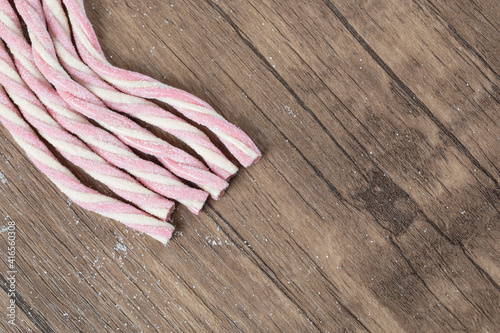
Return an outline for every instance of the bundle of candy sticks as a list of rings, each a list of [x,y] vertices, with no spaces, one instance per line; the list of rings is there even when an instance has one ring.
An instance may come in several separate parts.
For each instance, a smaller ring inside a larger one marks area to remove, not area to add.
[[[260,160],[261,153],[249,137],[240,129],[226,120],[204,101],[182,90],[171,87],[144,75],[115,67],[107,61],[84,9],[83,0],[0,0],[0,54],[0,120],[33,162],[70,199],[84,208],[115,220],[149,235],[163,243],[167,243],[175,228],[167,222],[174,208],[173,200],[184,205],[191,211],[198,215],[209,195],[218,200],[228,186],[228,180],[235,175],[238,169],[211,141],[205,133],[185,120],[158,106],[148,99],[154,99],[166,103],[189,120],[204,126],[214,133],[244,168]],[[128,203],[101,194],[81,183],[74,174],[60,163],[38,136],[43,138],[65,158],[82,169]],[[203,161],[172,145],[140,126],[125,115],[156,126],[179,139],[195,151]],[[162,166],[137,156],[128,146],[158,158]],[[25,23],[29,39],[22,32],[21,18]],[[188,181],[198,188],[186,185],[181,179]],[[90,119],[100,126],[95,126]]]

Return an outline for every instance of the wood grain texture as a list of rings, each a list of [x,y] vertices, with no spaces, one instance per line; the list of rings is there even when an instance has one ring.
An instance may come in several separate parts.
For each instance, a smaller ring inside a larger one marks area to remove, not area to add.
[[[222,200],[210,202],[198,217],[181,207],[172,216],[178,232],[166,247],[115,222],[105,220],[70,203],[24,156],[5,129],[1,127],[0,150],[2,226],[15,220],[17,229],[17,329],[6,324],[6,310],[0,310],[1,331],[68,332],[310,332],[495,332],[500,330],[500,203],[500,119],[499,115],[500,95],[500,4],[493,0],[463,0],[448,2],[429,0],[313,1],[122,0],[86,1],[86,6],[110,62],[121,67],[138,71],[200,96],[253,137],[264,155],[259,164],[240,171]],[[1,232],[0,301],[6,306],[7,236]],[[107,190],[73,168],[85,182],[103,191]],[[157,135],[173,139],[151,127]]]

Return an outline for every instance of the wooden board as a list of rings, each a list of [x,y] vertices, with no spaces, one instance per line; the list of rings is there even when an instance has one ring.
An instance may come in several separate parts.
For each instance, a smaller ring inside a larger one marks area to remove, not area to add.
[[[178,231],[167,247],[70,203],[26,158],[5,129],[1,127],[0,158],[1,265],[0,269],[1,331],[70,332],[238,332],[330,332],[353,331],[386,332],[500,332],[500,203],[500,108],[500,2],[492,0],[447,2],[430,0],[316,1],[200,1],[172,0],[106,1],[85,2],[106,54],[115,65],[141,72],[204,98],[229,120],[247,131],[264,153],[261,163],[239,172],[222,200],[210,201],[198,217],[181,207],[172,216]],[[7,222],[14,221],[17,229],[16,260],[17,329],[7,324],[8,285]]]

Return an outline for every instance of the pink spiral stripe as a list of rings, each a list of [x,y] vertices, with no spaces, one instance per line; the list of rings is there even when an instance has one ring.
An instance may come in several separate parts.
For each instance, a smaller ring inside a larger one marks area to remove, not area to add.
[[[44,75],[56,88],[63,99],[77,111],[96,121],[102,126],[114,133],[125,143],[151,155],[156,155],[165,166],[178,176],[196,184],[215,198],[219,198],[228,185],[224,180],[208,171],[204,164],[187,153],[168,144],[127,118],[108,109],[99,98],[72,79],[60,64],[52,41],[45,25],[44,17],[40,15],[34,8],[42,8],[38,0],[14,0],[19,13],[27,25],[32,45],[36,65]]]
[[[221,141],[243,166],[247,167],[260,159],[261,153],[251,139],[240,129],[226,120],[204,101],[184,91],[166,85],[145,75],[117,68],[111,65],[106,59],[102,51],[93,28],[86,15],[82,0],[63,0],[69,13],[75,41],[80,55],[87,65],[103,78],[121,91],[137,96],[159,100],[170,105],[185,116],[197,123],[207,127],[218,136]]]
[[[82,62],[73,43],[69,24],[60,0],[48,0],[42,2],[45,16],[57,54],[63,66],[75,80],[97,96],[110,108],[130,115],[148,123],[154,125],[175,136],[195,150],[207,163],[214,173],[226,180],[232,177],[237,172],[238,168],[226,158],[223,154],[210,140],[204,133],[182,119],[159,107],[155,104],[145,99],[122,93],[104,81],[92,70]]]
[[[185,185],[163,168],[149,161],[141,159],[116,137],[103,130],[90,124],[87,119],[74,112],[51,86],[35,65],[32,49],[23,36],[17,16],[7,0],[0,0],[0,37],[6,41],[15,60],[18,69],[23,79],[45,105],[53,118],[66,129],[79,137],[99,155],[112,164],[127,171],[137,178],[140,182],[150,189],[169,198],[173,199],[185,205],[196,214],[201,210],[207,198],[207,194],[203,191],[191,188]]]
[[[144,232],[165,245],[171,237],[174,227],[170,224],[152,217],[132,206],[101,194],[81,184],[73,174],[59,162],[46,146],[42,143],[30,126],[26,123],[0,86],[0,121],[11,134],[20,147],[24,150],[30,159],[37,167],[42,172],[64,193],[74,202],[84,208],[120,222],[131,228]]]
[[[168,219],[174,208],[174,203],[145,188],[129,175],[109,164],[91,150],[82,142],[62,128],[47,112],[43,105],[26,85],[17,72],[15,66],[6,50],[4,45],[0,41],[0,82],[13,100],[19,107],[24,117],[32,126],[38,130],[39,134],[55,147],[65,158],[85,170],[88,174],[107,186],[118,195],[136,205],[146,212],[163,220]]]

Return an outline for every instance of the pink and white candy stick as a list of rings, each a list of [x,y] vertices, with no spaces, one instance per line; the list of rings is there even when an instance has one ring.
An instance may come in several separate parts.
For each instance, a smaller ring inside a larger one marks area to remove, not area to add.
[[[17,8],[27,25],[37,66],[48,80],[55,86],[61,97],[77,111],[96,121],[102,126],[111,131],[127,144],[149,154],[157,156],[162,163],[176,175],[197,184],[201,188],[209,193],[215,198],[219,198],[228,185],[224,180],[208,171],[204,164],[185,152],[170,145],[127,118],[108,109],[101,100],[85,88],[71,79],[59,62],[51,39],[45,25],[44,18],[41,14],[41,6],[38,0],[16,0],[15,3]]]
[[[25,118],[32,126],[38,130],[39,134],[55,147],[65,158],[83,169],[91,176],[107,186],[118,195],[136,205],[141,209],[150,214],[164,220],[168,219],[174,208],[174,203],[145,188],[129,175],[111,165],[96,154],[77,138],[67,132],[49,115],[43,105],[26,85],[17,72],[16,68],[4,46],[0,41],[0,82],[14,102],[18,105]]]
[[[2,87],[0,87],[0,121],[9,131],[15,140],[37,167],[41,171],[64,193],[75,203],[88,210],[118,221],[133,229],[143,232],[165,244],[170,239],[174,229],[172,225],[152,217],[132,206],[101,194],[85,186],[66,168],[60,163],[21,116],[5,93]]]
[[[121,92],[101,79],[94,71],[86,66],[81,60],[72,41],[70,26],[60,0],[44,0],[43,5],[45,16],[57,54],[63,66],[75,80],[97,96],[110,108],[130,115],[143,121],[156,126],[177,137],[196,151],[205,161],[214,173],[226,180],[231,177],[237,172],[238,168],[226,158],[223,154],[210,140],[206,134],[182,119],[159,107],[150,101]]]
[[[260,159],[261,153],[253,142],[243,131],[226,120],[204,101],[184,91],[166,85],[145,75],[121,69],[113,66],[106,60],[92,26],[85,13],[83,0],[63,0],[68,11],[73,30],[74,38],[80,55],[87,64],[91,68],[103,78],[121,91],[137,96],[154,99],[167,103],[188,118],[209,128],[224,144],[243,166],[247,167]]]
[[[32,49],[23,36],[20,23],[15,12],[7,0],[0,0],[0,37],[5,40],[14,58],[19,72],[24,80],[46,106],[52,117],[66,129],[76,135],[85,142],[99,155],[112,164],[127,171],[133,175],[144,185],[150,189],[169,198],[173,199],[187,206],[194,213],[198,214],[207,198],[207,194],[203,191],[188,187],[163,168],[149,161],[141,159],[116,137],[103,130],[91,124],[81,115],[73,111],[52,87],[35,65]]]

